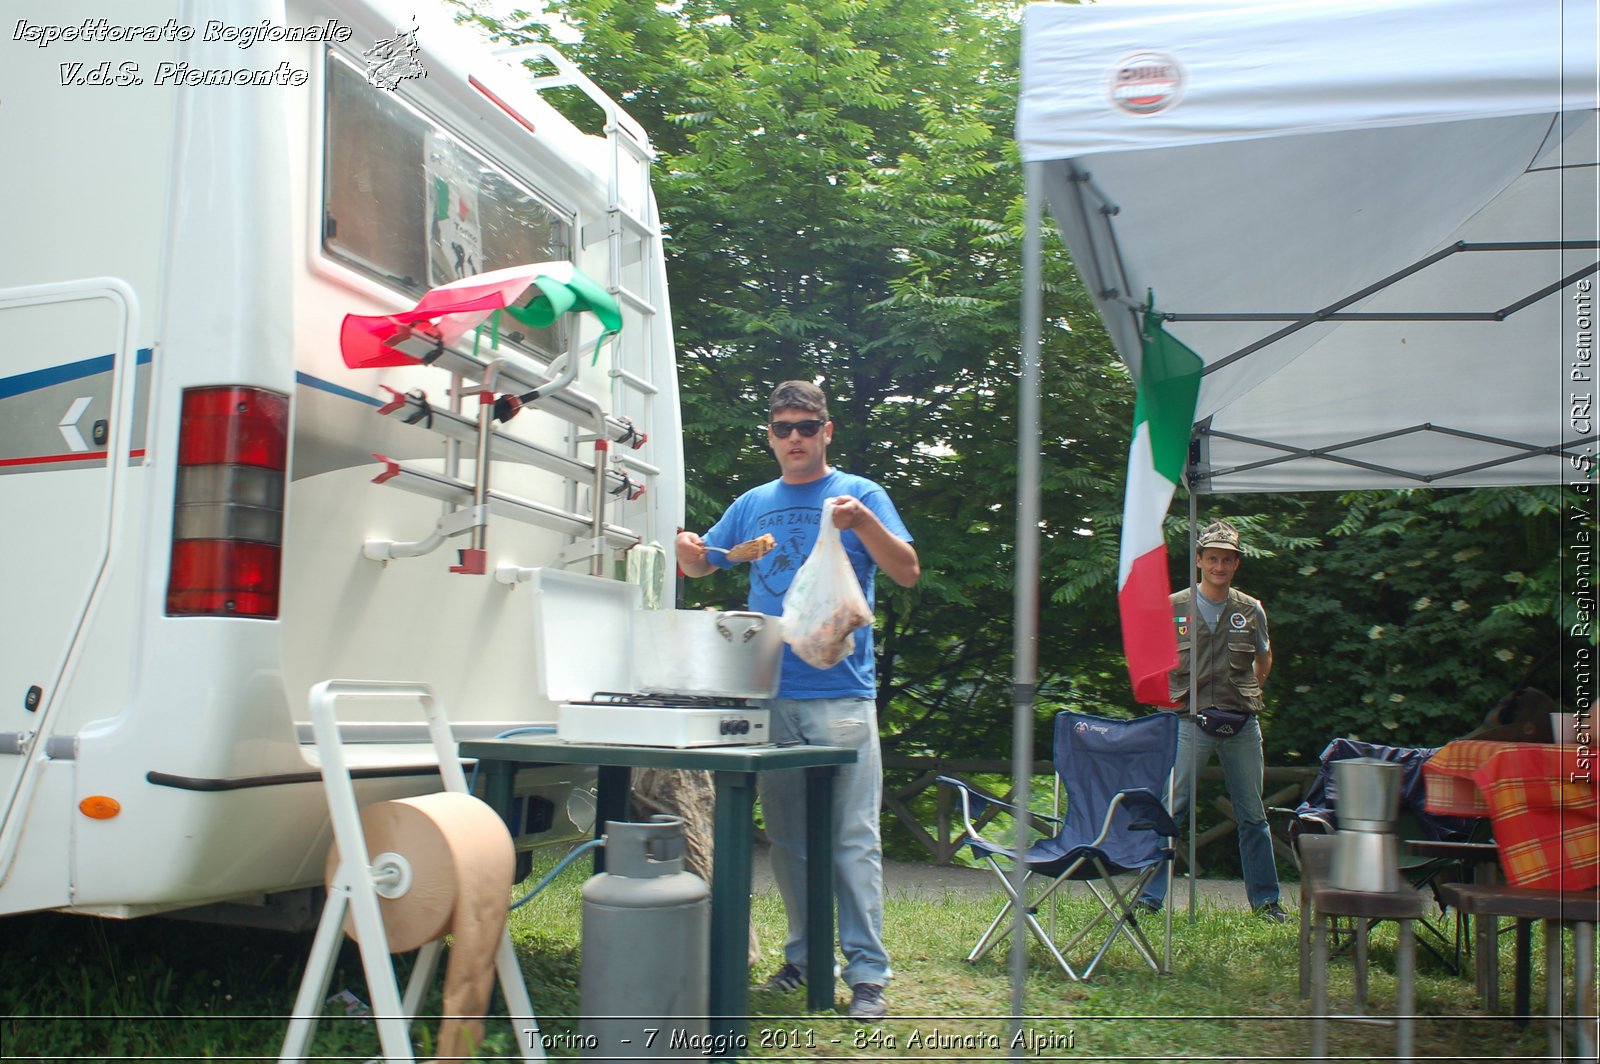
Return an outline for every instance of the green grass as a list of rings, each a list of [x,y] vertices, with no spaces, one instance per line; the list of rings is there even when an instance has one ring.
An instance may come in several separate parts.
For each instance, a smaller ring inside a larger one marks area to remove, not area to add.
[[[42,913],[0,920],[0,1060],[275,1060],[310,946],[310,935],[228,929],[156,918],[125,922]],[[1298,997],[1296,924],[1271,925],[1242,912],[1203,907],[1194,926],[1175,920],[1173,975],[1156,975],[1123,943],[1112,949],[1091,983],[1071,982],[1036,946],[1032,952],[1023,1032],[1039,1050],[1037,1060],[1305,1060],[1309,1044],[1308,1004]],[[1009,1055],[1011,993],[1005,948],[972,966],[962,959],[995,911],[995,902],[952,895],[934,899],[891,895],[886,906],[886,934],[896,971],[887,1023],[862,1027],[841,1014],[848,994],[841,986],[835,1013],[806,1014],[803,995],[753,995],[749,1056],[776,1059],[990,1059]],[[588,864],[581,859],[532,902],[512,914],[511,924],[541,1028],[554,1037],[577,1032],[581,888]],[[1507,1019],[1480,1015],[1470,976],[1456,977],[1419,950],[1416,1045],[1419,1060],[1537,1059],[1546,1051],[1542,1019],[1517,1032]],[[323,1060],[365,1060],[379,1051],[373,1027],[329,1012],[312,1049]],[[1394,1055],[1392,1028],[1333,1022],[1329,1053],[1346,1060],[1380,1060]],[[1394,1006],[1394,930],[1387,926],[1374,934],[1370,1013],[1386,1016]],[[779,965],[784,913],[774,893],[756,896],[752,911],[765,954],[756,975],[761,978]],[[346,988],[369,1001],[357,953],[347,942],[329,992]],[[481,1059],[514,1059],[514,1035],[505,1021],[490,1021]],[[1334,1007],[1347,1009],[1353,995],[1350,961],[1335,960],[1331,980]],[[1535,934],[1534,1009],[1543,1008],[1542,934]],[[1087,918],[1094,901],[1076,896],[1061,906],[1064,923]],[[1509,1004],[1512,979],[1510,939],[1502,947],[1502,997]],[[419,1052],[426,1053],[435,1024],[418,1024]],[[437,987],[423,1012],[440,1007]],[[551,1057],[574,1055],[557,1044]]]

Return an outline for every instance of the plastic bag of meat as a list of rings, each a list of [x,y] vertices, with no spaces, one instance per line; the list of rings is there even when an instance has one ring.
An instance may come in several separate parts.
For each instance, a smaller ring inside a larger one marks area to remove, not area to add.
[[[810,554],[798,571],[784,599],[782,616],[783,638],[803,661],[819,669],[830,668],[850,655],[854,648],[854,630],[873,624],[873,614],[867,603],[833,520],[833,503],[824,503],[818,538]]]

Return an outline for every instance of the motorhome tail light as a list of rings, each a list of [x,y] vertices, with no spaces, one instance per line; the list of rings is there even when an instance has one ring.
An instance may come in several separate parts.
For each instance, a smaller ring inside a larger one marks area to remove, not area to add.
[[[264,389],[236,386],[188,388],[184,393],[179,433],[177,481],[167,603],[167,614],[273,618],[278,617],[284,489],[287,466],[289,400],[285,395]]]

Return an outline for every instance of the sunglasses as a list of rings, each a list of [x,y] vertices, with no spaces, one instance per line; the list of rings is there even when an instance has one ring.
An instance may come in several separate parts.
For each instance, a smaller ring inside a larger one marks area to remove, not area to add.
[[[774,421],[770,423],[769,427],[774,436],[780,439],[787,439],[794,431],[798,430],[803,438],[814,438],[825,424],[826,420],[812,419],[792,422],[784,421]]]

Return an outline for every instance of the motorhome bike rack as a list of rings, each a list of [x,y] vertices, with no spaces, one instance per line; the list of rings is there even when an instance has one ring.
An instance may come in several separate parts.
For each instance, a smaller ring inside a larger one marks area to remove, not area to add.
[[[364,556],[381,561],[427,554],[455,535],[471,534],[471,543],[452,572],[481,575],[487,572],[486,529],[490,512],[542,526],[575,537],[562,556],[563,565],[589,558],[594,575],[601,574],[606,549],[626,549],[642,541],[642,535],[604,521],[606,496],[637,499],[646,491],[643,478],[657,474],[659,469],[630,455],[607,463],[613,441],[637,449],[648,439],[630,420],[605,414],[598,402],[570,385],[518,404],[545,410],[593,433],[579,438],[595,445],[595,460],[588,462],[522,441],[496,428],[497,391],[502,384],[538,386],[543,380],[504,358],[485,359],[440,344],[425,360],[451,373],[450,409],[433,406],[422,393],[400,394],[389,388],[392,399],[377,410],[382,415],[402,414],[408,423],[418,424],[446,438],[448,449],[445,474],[418,470],[376,454],[386,467],[373,481],[445,501],[452,508],[440,517],[432,533],[417,541],[368,540],[363,546]],[[510,459],[555,473],[575,482],[589,481],[593,489],[591,513],[587,516],[495,491],[489,487],[490,459]],[[473,444],[475,477],[469,482],[456,476],[461,444]],[[460,409],[461,400],[474,397],[480,401],[476,419],[469,419]],[[642,476],[638,481],[628,474],[629,468]]]
[[[416,1060],[409,1030],[435,973],[444,942],[438,939],[421,947],[402,999],[399,991],[379,903],[380,890],[394,896],[395,870],[380,859],[370,866],[354,787],[344,757],[335,705],[342,699],[413,700],[421,705],[446,791],[470,794],[446,713],[426,684],[379,681],[366,682],[331,680],[313,686],[308,704],[335,841],[341,860],[329,888],[279,1059],[281,1064],[306,1061],[342,941],[346,913],[353,917],[383,1058],[390,1064],[413,1064]],[[524,1062],[546,1059],[526,986],[508,931],[503,931],[495,960],[497,978]]]
[[[562,567],[587,560],[592,575],[603,575],[607,549],[626,549],[644,541],[641,535],[605,522],[607,497],[637,500],[660,469],[613,444],[637,451],[648,439],[648,425],[641,427],[625,408],[635,402],[645,404],[660,391],[650,378],[658,341],[650,324],[658,313],[650,263],[659,238],[659,221],[628,209],[628,196],[647,208],[654,152],[644,128],[558,51],[547,44],[525,44],[495,52],[508,60],[538,59],[548,63],[557,73],[530,80],[536,92],[569,86],[582,92],[604,112],[607,147],[607,206],[604,218],[578,226],[584,248],[603,239],[609,252],[605,292],[639,317],[639,326],[613,336],[611,413],[573,384],[580,356],[575,328],[567,352],[537,371],[514,360],[459,350],[421,329],[395,346],[451,375],[451,408],[446,414],[420,394],[397,395],[378,412],[421,421],[447,439],[445,474],[417,471],[379,455],[386,469],[374,480],[445,501],[449,507],[428,535],[412,543],[370,539],[362,546],[365,557],[381,561],[429,553],[454,535],[472,536],[453,573],[488,573],[486,543],[488,514],[493,513],[551,528],[574,537],[558,556]],[[488,458],[517,461],[564,476],[569,487],[563,510],[490,490]],[[592,433],[576,438],[566,456],[516,439],[494,428],[526,407],[544,410]],[[471,484],[458,477],[460,446],[471,443],[478,458]],[[591,484],[591,513],[577,514],[577,484]],[[481,405],[475,419],[462,413],[460,402],[475,396]],[[640,263],[638,285],[625,284],[624,266]],[[577,444],[594,443],[593,463],[577,458]],[[648,405],[640,405],[641,420],[648,422]]]
[[[386,468],[374,481],[438,500],[457,507],[470,507],[473,486],[468,482],[429,471],[412,468],[381,455],[374,455]],[[491,490],[488,494],[486,506],[489,513],[545,527],[574,536],[584,536],[592,530],[589,519],[539,502]],[[369,539],[363,548],[368,559],[385,560],[425,553],[442,543],[445,537],[458,533],[462,527],[452,527],[450,514],[440,519],[441,530],[432,546],[411,554],[403,553],[409,545]],[[607,546],[624,551],[642,541],[640,534],[617,525],[605,524],[602,530]],[[470,521],[477,516],[462,509],[460,521]]]
[[[491,459],[520,462],[571,479],[583,479],[593,476],[592,465],[496,429],[489,433],[489,452]],[[449,439],[465,443],[475,443],[479,431],[477,423],[456,412],[430,405],[424,393],[400,393],[383,385],[393,398],[378,411],[382,414],[404,415],[402,420],[412,424],[414,418],[425,417],[431,419],[427,427]],[[626,463],[614,462],[615,467],[607,473],[607,493],[636,500],[643,492],[644,484],[629,477],[624,465],[651,477],[660,472],[655,466],[632,459]]]

